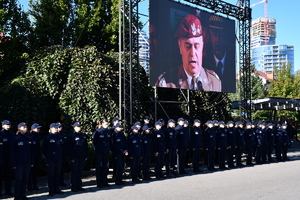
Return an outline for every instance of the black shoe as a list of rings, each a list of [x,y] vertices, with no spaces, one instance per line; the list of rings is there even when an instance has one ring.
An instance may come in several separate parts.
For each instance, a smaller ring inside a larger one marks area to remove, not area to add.
[[[67,184],[63,182],[62,181],[59,185],[64,187],[68,185]]]
[[[57,194],[63,194],[64,192],[60,190],[58,190],[53,193]]]
[[[9,196],[13,196],[13,193],[11,192],[6,192],[5,195]]]
[[[34,187],[33,190],[39,190],[39,188],[38,187]]]
[[[124,185],[125,185],[125,182],[121,181],[122,182],[116,182],[115,184],[119,186]]]
[[[187,171],[183,171],[183,174],[188,174],[188,172]]]
[[[76,189],[71,189],[72,192],[78,192],[78,190]]]
[[[81,187],[81,188],[76,189],[79,191],[85,191],[85,189]]]
[[[106,187],[110,187],[110,184],[106,183],[103,183],[103,186]]]
[[[49,192],[49,196],[54,196],[54,192]]]
[[[28,199],[25,195],[20,198],[23,200],[28,200]]]
[[[105,187],[101,184],[97,184],[97,187],[100,188]]]

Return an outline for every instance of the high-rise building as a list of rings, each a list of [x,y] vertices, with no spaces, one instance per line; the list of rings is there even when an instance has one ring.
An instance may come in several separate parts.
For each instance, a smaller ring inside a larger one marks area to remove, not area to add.
[[[145,31],[141,30],[139,33],[139,60],[140,64],[144,69],[147,75],[149,74],[149,39]]]
[[[256,70],[261,71],[267,74],[273,74],[275,68],[277,68],[285,64],[291,64],[291,73],[294,74],[294,46],[285,44],[281,45],[276,44],[276,19],[267,18],[267,23],[265,23],[265,18],[259,18],[252,21],[251,34],[251,61],[255,66]],[[265,29],[265,24],[267,24],[267,29]]]

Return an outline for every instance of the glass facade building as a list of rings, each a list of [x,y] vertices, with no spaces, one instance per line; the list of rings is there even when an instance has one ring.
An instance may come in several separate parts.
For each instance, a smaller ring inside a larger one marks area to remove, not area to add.
[[[149,39],[145,31],[141,30],[139,33],[139,60],[140,64],[144,69],[147,75],[149,74]]]

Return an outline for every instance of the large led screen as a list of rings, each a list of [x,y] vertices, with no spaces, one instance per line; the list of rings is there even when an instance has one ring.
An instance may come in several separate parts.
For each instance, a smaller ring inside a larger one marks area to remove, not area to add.
[[[224,17],[205,11],[175,2],[167,0],[150,0],[150,81],[152,86],[174,88],[234,93],[236,89],[235,60],[235,22]]]

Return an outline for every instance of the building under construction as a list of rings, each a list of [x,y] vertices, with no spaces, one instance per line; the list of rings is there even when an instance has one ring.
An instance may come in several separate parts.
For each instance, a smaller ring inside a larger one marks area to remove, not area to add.
[[[274,45],[275,44],[276,36],[276,19],[261,17],[257,19],[252,21],[251,28],[251,48],[264,45],[266,44],[270,45]],[[264,27],[267,26],[267,28]]]

